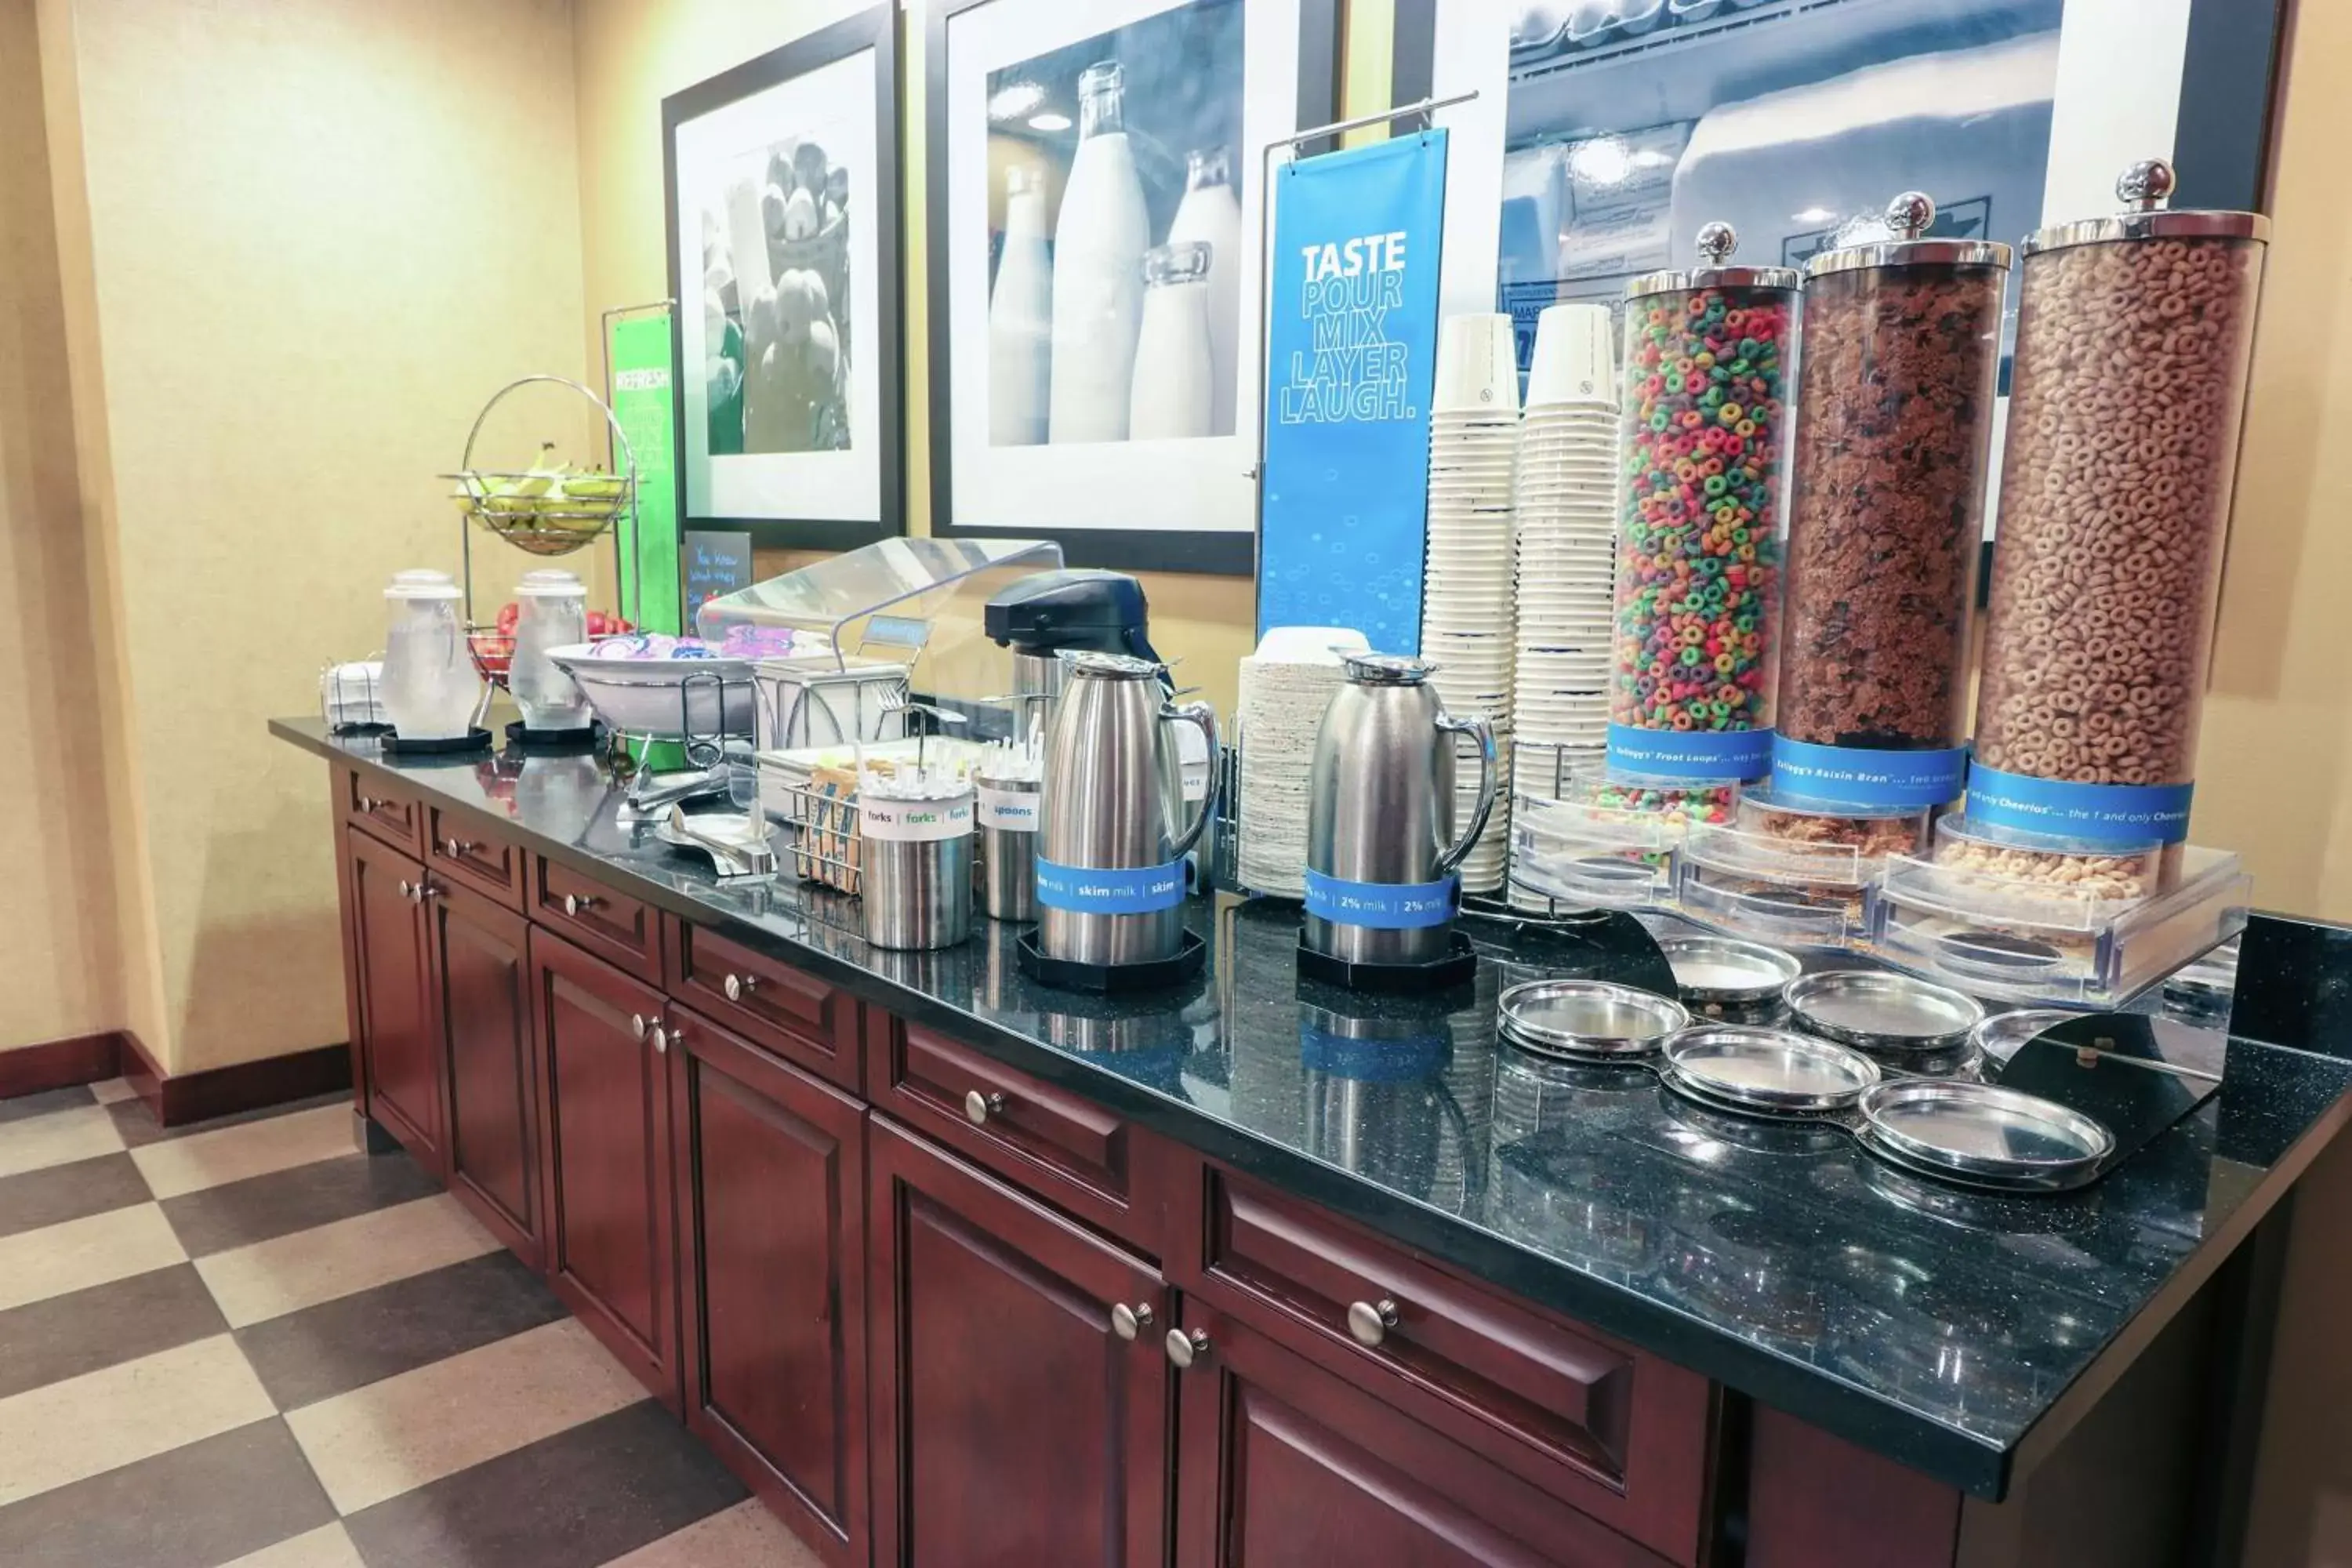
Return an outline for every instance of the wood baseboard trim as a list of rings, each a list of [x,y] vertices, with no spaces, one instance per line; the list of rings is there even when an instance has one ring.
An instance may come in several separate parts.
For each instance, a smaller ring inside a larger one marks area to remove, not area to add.
[[[7,1099],[110,1079],[120,1075],[123,1053],[121,1034],[116,1030],[48,1041],[0,1052],[0,1099]]]
[[[349,1046],[336,1044],[268,1058],[176,1075],[163,1073],[133,1034],[124,1033],[122,1072],[163,1127],[172,1127],[349,1089],[353,1081]]]

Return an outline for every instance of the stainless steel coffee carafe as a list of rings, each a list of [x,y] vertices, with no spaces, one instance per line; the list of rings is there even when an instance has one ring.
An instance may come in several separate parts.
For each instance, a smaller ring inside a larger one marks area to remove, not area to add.
[[[1446,713],[1428,679],[1437,667],[1411,657],[1368,654],[1344,657],[1344,680],[1326,708],[1310,766],[1305,943],[1314,952],[1351,963],[1418,964],[1443,960],[1450,951],[1454,871],[1486,826],[1497,793],[1496,747],[1491,722],[1483,714],[1459,718]],[[1472,820],[1457,837],[1454,830],[1455,790],[1454,733],[1475,736],[1480,747],[1481,783]]]
[[[1175,958],[1183,945],[1184,860],[1210,818],[1215,797],[1214,785],[1189,823],[1179,827],[1179,812],[1162,781],[1176,768],[1175,723],[1193,723],[1204,731],[1213,757],[1219,744],[1213,713],[1204,702],[1173,706],[1163,694],[1164,665],[1130,656],[1088,652],[1067,657],[1067,679],[1047,731],[1036,854],[1040,952],[1048,959],[1106,966],[1153,963]]]

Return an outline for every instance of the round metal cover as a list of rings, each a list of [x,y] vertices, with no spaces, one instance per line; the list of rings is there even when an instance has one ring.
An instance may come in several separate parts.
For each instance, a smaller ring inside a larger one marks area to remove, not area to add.
[[[1692,935],[1664,938],[1658,942],[1685,1003],[1747,1005],[1772,998],[1800,974],[1801,966],[1792,955],[1763,944],[1722,937]]]
[[[1836,1044],[1788,1031],[1729,1026],[1707,1026],[1683,1030],[1664,1043],[1666,1082],[1673,1088],[1693,1091],[1708,1102],[1767,1114],[1817,1113],[1843,1109],[1881,1080],[1878,1067],[1859,1053]]]
[[[1844,969],[1804,975],[1790,983],[1782,994],[1795,1022],[1806,1031],[1866,1049],[1895,1051],[1929,1051],[1965,1044],[1984,1015],[1981,1005],[1963,994],[1897,973]]]
[[[2054,1101],[1992,1086],[1948,1080],[1906,1079],[1883,1083],[1864,1093],[1860,1101],[1864,1140],[1873,1150],[1904,1165],[1980,1184],[2026,1190],[2058,1190],[2087,1181],[2115,1148],[2114,1137],[2101,1123]]]
[[[1507,988],[1498,998],[1499,1033],[1515,1043],[1533,1050],[1585,1058],[1642,1056],[1653,1053],[1664,1037],[1687,1026],[1689,1016],[1679,1003],[1635,987],[1594,980],[1559,979],[1526,983]]]

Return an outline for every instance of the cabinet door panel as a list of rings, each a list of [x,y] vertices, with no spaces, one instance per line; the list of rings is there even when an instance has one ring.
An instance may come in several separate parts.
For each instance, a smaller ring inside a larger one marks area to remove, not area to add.
[[[428,905],[435,973],[435,1002],[448,1061],[448,1157],[451,1189],[526,1262],[541,1267],[537,1167],[538,1105],[531,1056],[527,924],[520,916],[462,888],[442,885]]]
[[[864,1109],[859,1103],[696,1016],[672,1014],[671,1051],[677,1059],[674,1110],[684,1288],[686,1415],[688,1426],[834,1564],[863,1563],[867,1549],[866,1407]]]
[[[1234,1321],[1187,1301],[1184,1326],[1208,1334],[1208,1348],[1182,1375],[1176,1561],[1180,1568],[1288,1568],[1306,1563],[1345,1563],[1352,1568],[1656,1568],[1665,1561],[1478,1455]]]
[[[662,998],[649,988],[552,936],[539,931],[530,942],[545,1120],[543,1181],[548,1194],[547,1265],[551,1285],[618,1357],[673,1408],[677,1407],[676,1289],[666,1057],[654,1047]]]
[[[345,831],[354,928],[352,946],[359,964],[357,979],[362,1030],[359,1046],[368,1087],[369,1113],[397,1137],[419,1163],[438,1176],[446,1173],[439,1032],[429,1013],[425,914],[411,892],[424,875],[418,863],[355,829]]]
[[[957,1568],[1013,1563],[1139,1567],[1164,1563],[1167,1542],[1169,1367],[1161,1346],[1172,1299],[1151,1267],[920,1140],[877,1121],[871,1123],[874,1236],[870,1299],[876,1307],[876,1563]],[[1131,1342],[1113,1333],[1109,1309],[1120,1302],[1147,1310],[1150,1324]]]

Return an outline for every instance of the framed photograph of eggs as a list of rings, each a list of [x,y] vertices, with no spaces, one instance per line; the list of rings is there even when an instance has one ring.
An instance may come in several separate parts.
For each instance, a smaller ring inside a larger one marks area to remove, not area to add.
[[[677,449],[683,527],[747,531],[763,546],[827,550],[848,549],[903,531],[898,127],[893,6],[882,4],[665,99],[663,107],[669,289],[676,304]]]
[[[1073,565],[1248,574],[1253,570],[1255,498],[1252,472],[1265,378],[1259,340],[1263,153],[1267,145],[1335,119],[1337,0],[933,0],[925,37],[932,529],[937,534],[1053,538]]]

